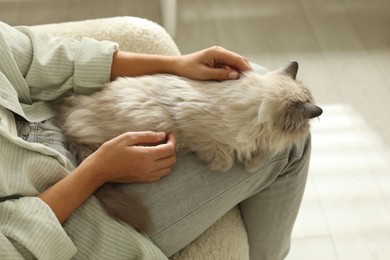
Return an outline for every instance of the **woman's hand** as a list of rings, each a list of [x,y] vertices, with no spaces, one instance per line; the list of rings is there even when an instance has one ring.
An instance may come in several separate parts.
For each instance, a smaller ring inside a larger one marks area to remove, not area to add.
[[[37,196],[50,207],[60,222],[64,223],[74,211],[94,193],[100,186],[106,182],[119,182],[123,183],[142,182],[150,182],[158,180],[169,173],[176,160],[176,154],[175,150],[176,142],[175,137],[171,134],[148,132],[135,132],[123,134],[105,143],[95,152],[87,158],[70,174]]]
[[[177,75],[183,76],[194,79],[203,80],[230,80],[239,78],[240,72],[253,70],[246,58],[236,53],[227,50],[219,46],[215,46],[194,53],[177,57],[177,60],[174,64],[175,68],[174,70]]]
[[[128,132],[117,137],[105,143],[96,151],[83,162],[80,166],[89,168],[89,171],[94,173],[96,179],[103,184],[106,182],[130,183],[153,182],[169,174],[176,161],[176,138],[171,134],[151,132]]]

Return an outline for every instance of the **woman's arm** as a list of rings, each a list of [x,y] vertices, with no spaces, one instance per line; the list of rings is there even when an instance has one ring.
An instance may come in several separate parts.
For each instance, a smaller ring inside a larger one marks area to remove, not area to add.
[[[94,153],[86,159],[69,175],[39,195],[39,198],[45,202],[52,210],[60,222],[64,223],[68,217],[102,185],[106,182],[128,183],[141,182],[150,182],[158,180],[169,173],[176,160],[175,148],[176,142],[173,135],[166,136],[165,133],[143,132],[135,132],[133,133],[125,133],[105,143]],[[166,143],[153,146],[143,146],[139,144],[152,144],[161,143],[167,139]]]
[[[239,76],[239,72],[244,71],[252,70],[247,59],[235,53],[218,46],[216,46],[187,55],[177,56],[170,56],[133,53],[118,51],[113,55],[113,61],[111,73],[111,80],[123,76],[134,76],[147,75],[159,73],[166,73],[173,74],[199,80],[222,80],[237,79]]]

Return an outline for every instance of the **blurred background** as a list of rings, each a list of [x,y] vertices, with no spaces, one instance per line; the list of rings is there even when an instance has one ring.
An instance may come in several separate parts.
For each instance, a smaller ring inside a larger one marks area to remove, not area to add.
[[[216,44],[244,55],[252,61],[272,69],[280,67],[290,61],[297,60],[300,65],[298,76],[312,91],[317,103],[324,108],[324,112],[320,119],[312,121],[313,151],[308,183],[301,210],[294,231],[291,252],[287,259],[291,260],[336,259],[390,259],[390,62],[390,0],[221,0],[179,0],[175,7],[173,0],[113,0],[109,1],[101,0],[0,0],[0,20],[12,25],[30,25],[126,15],[146,18],[165,26],[174,38],[182,54],[193,52]]]

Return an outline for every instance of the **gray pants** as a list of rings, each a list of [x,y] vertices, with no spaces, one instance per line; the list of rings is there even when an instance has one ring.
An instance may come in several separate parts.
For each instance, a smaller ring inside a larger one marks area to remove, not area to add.
[[[252,174],[246,172],[240,165],[236,165],[226,173],[211,172],[195,155],[178,154],[177,164],[170,175],[155,183],[130,185],[126,187],[129,191],[141,193],[144,200],[150,208],[155,227],[149,235],[153,241],[166,255],[170,256],[188,244],[237,204],[240,205],[241,213],[247,230],[250,247],[250,259],[283,259],[289,251],[291,233],[300,205],[306,181],[310,154],[310,137],[305,142],[268,160],[263,168]]]

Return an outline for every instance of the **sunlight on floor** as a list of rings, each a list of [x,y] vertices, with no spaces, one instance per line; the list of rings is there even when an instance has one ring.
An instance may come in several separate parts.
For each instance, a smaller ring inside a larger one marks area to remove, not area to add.
[[[342,104],[322,105],[324,113],[319,120],[312,121],[312,156],[307,187],[299,216],[293,234],[292,249],[288,259],[384,259],[390,255],[390,250],[388,246],[390,242],[390,207],[388,203],[390,196],[389,188],[390,184],[390,155],[389,148],[383,145],[379,137],[371,130],[367,124],[351,106]]]

